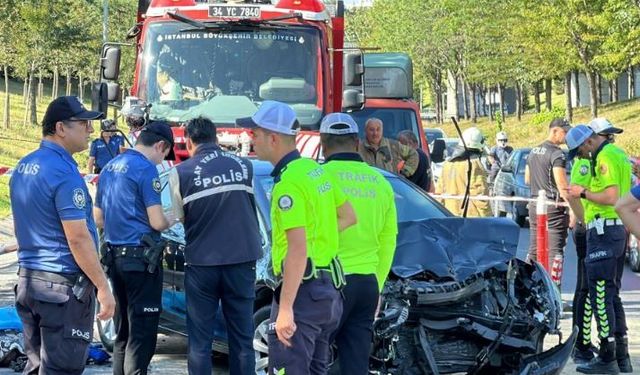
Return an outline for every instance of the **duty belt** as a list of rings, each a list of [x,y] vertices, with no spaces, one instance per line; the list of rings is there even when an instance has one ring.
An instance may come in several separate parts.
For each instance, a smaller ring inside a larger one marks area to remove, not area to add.
[[[110,245],[109,247],[113,254],[115,258],[122,257],[139,258],[143,258],[146,247],[138,246],[114,246]]]
[[[343,269],[341,264],[338,258],[333,258],[327,266],[316,266],[314,262],[309,258],[307,258],[307,263],[305,271],[303,275],[303,282],[309,281],[315,279],[319,277],[319,272],[323,272],[329,274],[331,277],[334,285],[336,289],[340,289],[346,285],[346,281]]]
[[[602,219],[603,221],[603,226],[620,226],[624,225],[621,219]],[[599,220],[597,219],[590,221],[587,225],[587,229],[591,229],[596,227],[596,220]]]
[[[18,273],[19,277],[25,277],[54,283],[61,284],[71,287],[73,287],[78,277],[78,274],[68,274],[49,272],[47,271],[35,270],[24,268],[19,268]]]

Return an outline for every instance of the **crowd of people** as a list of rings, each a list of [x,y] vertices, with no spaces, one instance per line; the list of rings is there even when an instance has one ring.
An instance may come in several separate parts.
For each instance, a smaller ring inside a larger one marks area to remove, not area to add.
[[[250,160],[225,151],[217,143],[216,125],[206,118],[190,119],[185,126],[186,147],[190,158],[169,172],[170,210],[163,209],[157,165],[173,157],[174,139],[169,123],[145,120],[140,106],[125,108],[124,114],[135,135],[132,148],[126,148],[110,122],[102,126],[102,136],[92,143],[88,171],[100,174],[94,205],[72,155],[85,149],[93,129],[91,121],[104,117],[102,113],[87,110],[76,97],[59,97],[50,103],[43,121],[43,138],[39,149],[21,159],[9,185],[18,245],[0,247],[0,254],[18,250],[19,278],[16,293],[16,308],[24,326],[27,373],[82,374],[92,330],[96,298],[100,305],[98,319],[114,319],[116,334],[113,356],[113,374],[145,374],[155,350],[162,294],[164,244],[160,232],[181,221],[185,230],[185,283],[189,374],[210,373],[214,322],[219,305],[227,321],[231,374],[254,374],[253,316],[256,261],[263,256],[253,188],[253,168]],[[322,120],[319,133],[325,160],[323,164],[301,157],[295,145],[300,126],[293,108],[283,103],[266,100],[252,117],[236,119],[238,125],[250,130],[256,157],[273,164],[274,187],[271,195],[272,267],[276,280],[269,327],[269,373],[327,373],[330,344],[336,344],[339,357],[351,359],[340,364],[342,374],[367,374],[373,322],[379,305],[379,296],[392,263],[396,243],[397,223],[393,189],[374,167],[402,175],[427,192],[463,195],[468,188],[472,195],[489,195],[489,186],[512,152],[506,133],[498,132],[495,146],[489,152],[489,171],[480,159],[486,148],[484,135],[476,126],[463,131],[460,145],[443,166],[442,176],[434,187],[429,158],[420,148],[417,136],[412,131],[400,132],[396,140],[383,137],[383,122],[371,117],[364,126],[364,139],[360,141],[358,125],[349,114],[331,113]],[[524,177],[534,196],[544,193],[548,201],[549,255],[553,280],[560,286],[567,235],[570,228],[578,255],[578,277],[573,304],[573,319],[580,332],[574,355],[580,373],[632,373],[624,309],[619,295],[628,230],[640,236],[640,187],[631,188],[632,167],[625,152],[615,145],[615,135],[623,132],[605,119],[595,119],[587,125],[572,126],[561,118],[551,121],[547,139],[530,152]],[[470,200],[463,209],[459,200],[446,199],[443,204],[456,215],[491,216],[488,201]],[[528,260],[537,261],[535,223],[533,219]],[[599,347],[593,347],[591,333],[592,316],[596,319]],[[351,194],[354,185],[375,195]],[[243,236],[224,239],[242,227]],[[567,181],[567,161],[574,162]],[[342,180],[346,175],[363,178]],[[566,143],[568,154],[559,147]]]

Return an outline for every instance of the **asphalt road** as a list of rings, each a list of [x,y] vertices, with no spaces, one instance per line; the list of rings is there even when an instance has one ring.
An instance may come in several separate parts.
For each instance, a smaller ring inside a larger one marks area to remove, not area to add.
[[[634,273],[627,267],[623,280],[623,297],[629,326],[630,346],[632,357],[636,371],[640,370],[640,273]],[[186,339],[179,335],[160,335],[158,341],[158,347],[150,368],[150,374],[167,374],[176,375],[187,374],[186,365]],[[13,294],[12,287],[15,282],[17,268],[15,255],[0,256],[0,307],[13,303]],[[562,293],[564,300],[571,301],[575,284],[576,264],[575,247],[570,239],[566,252],[565,270],[563,278]],[[213,356],[214,374],[228,375],[227,357],[223,356]],[[518,257],[522,258],[526,256],[529,240],[529,229],[522,229],[520,233],[520,241],[518,251]],[[13,235],[10,221],[0,221],[0,242],[7,240]],[[112,370],[110,365],[102,366],[88,366],[84,374],[111,374]],[[569,335],[571,328],[570,312],[562,322],[562,330],[565,337]],[[568,375],[575,374],[575,365],[570,361],[562,374]],[[8,369],[0,369],[0,374],[8,374],[14,372]],[[546,342],[546,346],[554,346],[557,342]]]

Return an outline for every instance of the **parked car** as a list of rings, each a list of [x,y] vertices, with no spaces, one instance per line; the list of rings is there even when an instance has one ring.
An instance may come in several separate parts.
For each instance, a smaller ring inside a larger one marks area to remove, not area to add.
[[[445,144],[445,148],[443,156],[443,161],[437,163],[435,162],[432,163],[431,166],[434,182],[436,184],[442,172],[442,165],[444,161],[449,159],[460,142],[460,138],[448,138],[441,138]]]
[[[492,194],[495,196],[510,196],[530,198],[531,196],[530,186],[524,183],[524,177],[525,169],[527,162],[527,158],[532,148],[522,148],[514,150],[511,156],[506,163],[497,174],[492,187]],[[521,201],[517,202],[493,201],[492,209],[495,216],[509,216],[522,227],[527,225],[528,213],[527,202]],[[572,164],[569,160],[566,165],[567,181],[570,181],[570,175]]]
[[[637,238],[632,234],[630,234],[627,249],[627,260],[629,264],[632,271],[636,272],[640,272],[640,253],[639,242]]]
[[[430,146],[434,143],[433,142],[435,139],[446,138],[446,134],[445,133],[442,129],[438,128],[424,128],[424,133],[427,140],[427,142]]]
[[[437,116],[436,111],[432,108],[428,107],[424,107],[421,112],[421,117],[423,120],[432,121],[436,120]]]
[[[464,219],[455,217],[427,194],[399,176],[386,172],[381,172],[394,188],[399,226],[397,251],[389,280],[385,286],[381,312],[374,330],[374,349],[371,359],[371,369],[380,373],[399,373],[399,365],[414,374],[428,374],[425,369],[437,368],[440,373],[480,370],[484,371],[514,369],[526,374],[522,369],[534,369],[540,374],[558,374],[570,356],[576,333],[564,343],[543,353],[542,341],[547,334],[558,334],[561,300],[547,273],[538,264],[530,265],[515,258],[518,240],[518,228],[508,220],[498,218]],[[272,292],[267,286],[271,281],[269,200],[273,186],[270,163],[252,161],[254,169],[254,190],[258,211],[264,256],[257,264],[254,347],[256,351],[256,373],[266,374],[268,359],[267,331]],[[162,234],[168,241],[163,264],[165,273],[160,330],[186,335],[184,281],[184,232],[179,225]],[[220,312],[214,328],[215,340],[212,350],[228,353],[224,322]],[[107,348],[113,345],[113,325],[98,323],[100,337]],[[169,206],[168,194],[163,194],[163,204]]]

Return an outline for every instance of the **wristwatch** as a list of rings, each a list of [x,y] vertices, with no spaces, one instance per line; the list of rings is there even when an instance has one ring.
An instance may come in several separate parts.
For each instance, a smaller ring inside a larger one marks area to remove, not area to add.
[[[586,194],[587,189],[585,187],[580,193],[580,198],[585,199],[587,199]]]

